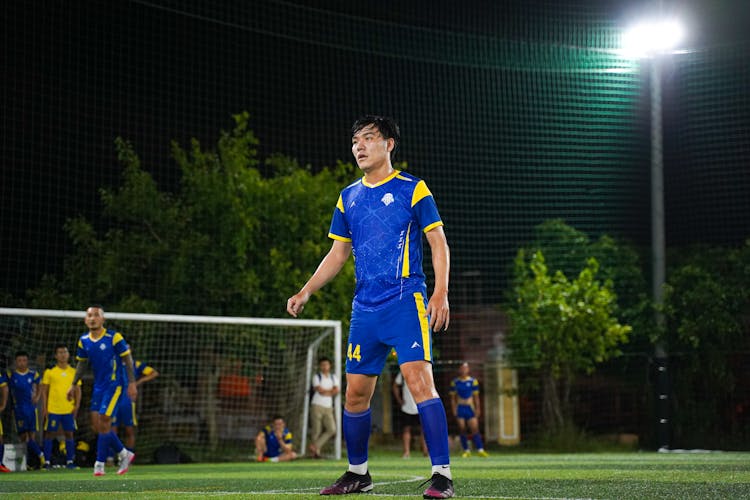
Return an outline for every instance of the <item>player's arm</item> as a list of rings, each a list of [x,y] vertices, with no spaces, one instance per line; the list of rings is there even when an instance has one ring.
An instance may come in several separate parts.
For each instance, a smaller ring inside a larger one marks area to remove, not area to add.
[[[82,397],[81,384],[79,383],[72,386],[74,389],[74,404],[73,415],[74,419],[77,418],[78,413]]]
[[[134,363],[132,355],[129,350],[122,354],[121,356],[125,364],[128,381],[128,387],[127,389],[128,395],[133,402],[135,402],[137,398],[137,384],[135,374]]]
[[[77,361],[76,369],[71,386],[67,394],[67,398],[70,402],[74,400],[76,388],[79,382],[82,378],[84,372],[89,361],[85,358],[78,358]]]
[[[3,384],[5,385],[0,386],[0,412],[2,412],[5,408],[7,404],[8,398],[8,388],[7,384]]]
[[[475,391],[472,396],[474,408],[474,411],[476,418],[479,418],[481,413],[481,400],[478,391]]]
[[[41,395],[42,407],[41,411],[42,415],[42,421],[45,421],[47,414],[48,406],[49,388],[49,384],[42,383],[40,387],[41,387]]]
[[[144,383],[154,379],[158,377],[160,374],[158,371],[152,368],[150,372],[148,374],[144,372],[143,376],[139,378],[136,382],[136,385],[140,385]]]
[[[430,246],[432,255],[432,263],[435,279],[435,284],[434,289],[427,306],[426,313],[430,318],[430,326],[434,331],[447,330],[450,320],[448,296],[449,285],[450,255],[446,237],[442,226],[437,226],[426,233],[427,240]]]
[[[330,250],[322,260],[316,270],[311,277],[298,293],[289,298],[287,304],[287,312],[295,318],[302,311],[310,296],[321,288],[338,274],[348,259],[351,253],[352,247],[351,241],[334,240]]]

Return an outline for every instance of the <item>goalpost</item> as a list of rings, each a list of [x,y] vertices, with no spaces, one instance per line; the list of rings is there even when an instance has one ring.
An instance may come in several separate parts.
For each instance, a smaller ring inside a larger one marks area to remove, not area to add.
[[[161,445],[176,445],[183,455],[195,461],[247,460],[254,458],[254,437],[276,415],[282,415],[293,435],[295,450],[300,454],[306,453],[311,381],[321,355],[333,359],[333,371],[342,379],[342,330],[341,321],[121,313],[105,311],[106,327],[121,332],[131,347],[134,359],[147,364],[159,372],[159,377],[140,386],[137,404],[137,452],[147,461]],[[11,368],[15,351],[23,350],[29,353],[31,367],[41,372],[54,365],[54,346],[65,343],[71,354],[71,365],[75,365],[76,340],[86,331],[83,311],[0,308],[0,368]],[[83,380],[83,397],[78,417],[77,441],[94,439],[89,420],[91,375],[89,370]],[[340,396],[336,396],[334,405],[338,429],[330,451],[340,460],[342,439]],[[10,410],[2,414],[7,442],[11,442],[15,429],[9,416]]]

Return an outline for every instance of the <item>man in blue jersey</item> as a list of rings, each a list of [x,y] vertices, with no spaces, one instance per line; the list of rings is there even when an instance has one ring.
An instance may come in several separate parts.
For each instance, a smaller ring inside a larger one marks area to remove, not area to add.
[[[297,458],[297,454],[293,451],[292,438],[292,434],[286,426],[283,416],[277,415],[272,418],[271,424],[267,425],[257,434],[255,442],[256,452],[258,462],[280,462],[291,461]]]
[[[72,385],[68,393],[68,399],[72,400],[74,396],[74,388],[90,363],[94,377],[94,384],[91,400],[91,420],[98,433],[96,461],[94,465],[94,476],[103,476],[108,450],[110,445],[118,455],[119,461],[118,475],[125,474],[136,455],[125,448],[116,434],[111,429],[111,420],[125,385],[129,397],[134,401],[137,397],[137,390],[133,360],[129,346],[121,334],[115,331],[104,328],[104,312],[101,306],[93,305],[86,310],[85,322],[89,332],[84,334],[78,340],[76,358],[78,362]],[[126,375],[123,377],[120,360],[124,361]]]
[[[119,435],[119,429],[123,430],[123,440],[126,448],[135,454],[135,428],[138,425],[136,415],[136,402],[131,400],[126,393],[122,394],[115,414],[112,420],[113,427],[113,431]],[[134,366],[135,377],[137,386],[154,379],[159,376],[159,372],[149,365],[136,359]]]
[[[14,410],[17,433],[21,441],[26,443],[28,451],[39,457],[40,468],[45,467],[45,458],[44,454],[36,441],[36,433],[38,429],[38,414],[36,406],[41,395],[40,387],[41,377],[38,372],[29,368],[29,354],[24,351],[20,351],[15,354],[15,369],[9,373],[8,379],[11,396],[14,402]]]
[[[4,371],[0,371],[0,414],[5,409],[8,399],[8,382],[7,377]],[[0,473],[6,473],[11,472],[10,469],[3,464],[4,452],[3,430],[2,423],[2,418],[0,418]]]
[[[469,364],[465,362],[459,367],[459,376],[451,381],[450,390],[453,414],[456,418],[459,429],[461,443],[463,451],[462,455],[463,459],[471,456],[469,445],[469,438],[473,441],[479,456],[488,458],[489,454],[485,451],[479,428],[478,420],[481,412],[481,404],[479,394],[479,381],[471,376]],[[470,434],[467,438],[467,426]]]
[[[446,413],[433,381],[431,332],[447,329],[449,322],[448,284],[449,278],[449,249],[435,201],[424,181],[393,168],[390,158],[400,139],[399,127],[391,118],[369,115],[356,120],[352,128],[352,152],[364,176],[344,189],[339,195],[328,236],[333,240],[331,248],[307,283],[287,302],[287,311],[296,318],[311,296],[338,273],[352,254],[355,258],[356,283],[347,353],[346,371],[347,385],[343,427],[350,469],[332,485],[322,490],[321,495],[335,495],[370,491],[374,486],[368,470],[368,446],[371,424],[370,402],[380,373],[392,348],[396,351],[402,372],[417,405],[432,464],[431,484],[424,492],[424,498],[449,498],[454,494],[451,476]],[[435,286],[429,302],[422,265],[422,233],[431,247]]]

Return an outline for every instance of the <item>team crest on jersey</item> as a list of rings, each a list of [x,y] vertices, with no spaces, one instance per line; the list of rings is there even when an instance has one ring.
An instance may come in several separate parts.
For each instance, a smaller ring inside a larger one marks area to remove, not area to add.
[[[103,344],[100,344],[100,350],[105,350],[106,348],[107,347]]]
[[[394,197],[392,193],[388,192],[381,198],[381,202],[382,202],[387,206],[394,202]]]

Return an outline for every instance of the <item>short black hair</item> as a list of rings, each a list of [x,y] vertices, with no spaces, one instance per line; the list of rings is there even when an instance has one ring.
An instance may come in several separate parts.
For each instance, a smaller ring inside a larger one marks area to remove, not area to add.
[[[21,350],[16,352],[14,358],[18,358],[19,357],[24,356],[28,358],[30,357],[28,352],[26,351]]]
[[[104,311],[104,307],[101,304],[97,303],[92,303],[94,304],[90,304],[86,309],[93,308],[99,309],[103,311]]]
[[[283,420],[284,420],[284,417],[278,414],[273,416],[271,421],[273,422],[280,419]]]
[[[394,139],[394,147],[391,152],[391,156],[394,155],[400,143],[400,130],[398,125],[393,118],[384,116],[367,114],[357,119],[352,126],[351,133],[352,137],[366,127],[372,125],[378,130],[385,139]]]
[[[60,344],[55,345],[54,350],[55,354],[57,350],[62,349],[68,349],[68,347],[67,345],[63,343],[58,343]]]
[[[319,358],[318,363],[319,364],[325,361],[326,361],[332,364],[332,363],[331,359],[326,356],[323,356]]]

